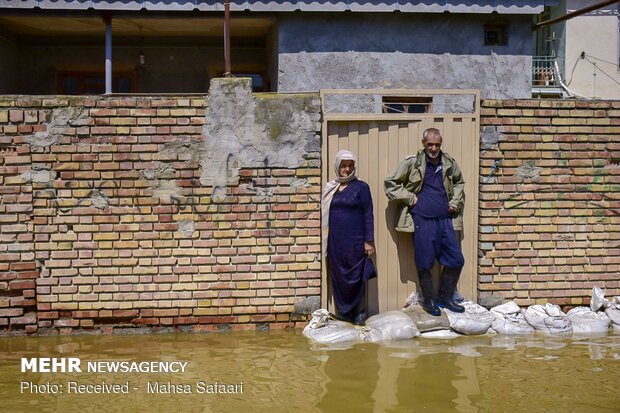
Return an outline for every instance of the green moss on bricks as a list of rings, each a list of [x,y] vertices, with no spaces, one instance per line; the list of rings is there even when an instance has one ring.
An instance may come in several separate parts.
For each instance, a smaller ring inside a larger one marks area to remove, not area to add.
[[[72,96],[68,98],[69,107],[70,106],[84,106],[84,102],[88,100],[89,98],[90,97],[78,96]]]

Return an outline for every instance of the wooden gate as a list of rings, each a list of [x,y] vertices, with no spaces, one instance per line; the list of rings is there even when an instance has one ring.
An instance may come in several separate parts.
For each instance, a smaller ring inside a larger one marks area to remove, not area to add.
[[[441,131],[443,138],[442,150],[454,157],[461,167],[465,182],[464,228],[461,242],[465,263],[458,289],[461,294],[473,300],[477,301],[477,266],[479,135],[479,91],[471,90],[322,90],[321,95],[323,109],[322,184],[334,178],[333,164],[336,152],[343,149],[351,150],[358,158],[358,177],[368,183],[371,189],[374,210],[376,255],[374,259],[379,276],[368,284],[368,309],[371,314],[402,308],[408,296],[415,290],[418,281],[413,259],[413,248],[411,234],[400,233],[393,230],[400,207],[394,202],[389,202],[384,193],[383,180],[392,173],[405,156],[415,154],[421,147],[422,131],[433,126]],[[334,310],[328,279],[327,266],[324,260],[322,282],[322,306]],[[438,265],[435,269],[435,277],[438,277]],[[413,111],[425,113],[406,113]]]

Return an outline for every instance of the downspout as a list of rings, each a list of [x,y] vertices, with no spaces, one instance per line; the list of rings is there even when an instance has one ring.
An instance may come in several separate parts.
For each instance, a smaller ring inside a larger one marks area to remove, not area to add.
[[[578,97],[584,99],[590,100],[591,98],[581,95],[575,92],[568,88],[568,86],[563,82],[562,78],[557,61],[557,60],[554,59],[554,70],[556,78],[558,81],[563,90],[573,97]]]

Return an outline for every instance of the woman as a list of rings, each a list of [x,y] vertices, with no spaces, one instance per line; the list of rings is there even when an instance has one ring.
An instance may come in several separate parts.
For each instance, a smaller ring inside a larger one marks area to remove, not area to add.
[[[323,245],[327,245],[326,252],[332,289],[337,311],[336,317],[362,326],[366,318],[365,297],[366,282],[377,275],[370,257],[375,252],[374,243],[374,223],[371,193],[368,184],[356,178],[356,157],[349,151],[343,150],[337,153],[334,167],[336,178],[328,183],[323,193],[322,208],[324,236],[327,232],[327,240]]]

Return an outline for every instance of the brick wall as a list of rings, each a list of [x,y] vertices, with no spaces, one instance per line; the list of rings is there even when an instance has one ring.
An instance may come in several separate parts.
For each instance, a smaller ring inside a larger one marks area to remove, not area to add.
[[[0,97],[0,330],[35,332],[122,328],[209,330],[282,328],[301,325],[305,320],[290,315],[293,302],[320,295],[320,160],[318,99],[316,95],[251,95],[249,83],[241,89],[225,84],[210,97],[120,97],[74,98]],[[604,287],[608,296],[620,294],[620,102],[522,100],[483,102],[480,162],[479,271],[480,301],[487,304],[514,298],[521,306],[548,301],[567,306],[588,303],[593,285]],[[255,152],[256,147],[267,147],[280,142],[266,152]],[[227,105],[226,93],[235,95],[232,106]],[[265,142],[254,142],[252,137],[264,134]],[[231,144],[232,135],[243,137]],[[304,116],[312,121],[299,123]]]
[[[32,211],[33,207],[32,186],[20,176],[30,172],[32,160],[29,145],[25,144],[23,134],[32,134],[39,126],[40,113],[36,110],[25,111],[14,107],[19,102],[10,102],[2,101],[0,105],[0,123],[2,130],[0,134],[0,329],[14,328],[31,332],[36,331],[37,323],[35,293],[35,281],[38,275],[35,257]]]
[[[320,295],[320,152],[306,151],[299,167],[276,167],[260,159],[261,167],[238,166],[236,177],[228,176],[225,185],[203,185],[208,159],[203,147],[208,139],[220,139],[206,134],[206,123],[216,123],[204,98],[34,98],[6,99],[0,103],[0,189],[3,201],[0,205],[0,329],[17,330],[28,324],[29,331],[68,331],[97,328],[109,333],[114,327],[141,327],[153,330],[169,327],[198,330],[229,330],[290,327],[303,318],[291,316],[292,304],[306,297]],[[303,102],[319,100],[313,95],[297,97]],[[276,130],[278,120],[267,119]],[[318,130],[305,132],[317,137]]]
[[[482,103],[481,124],[479,242],[479,288],[481,302],[492,302],[504,299],[515,299],[521,305],[550,302],[568,306],[588,304],[593,286],[604,287],[607,296],[620,295],[620,101],[604,101],[540,100],[500,101],[490,100]]]

